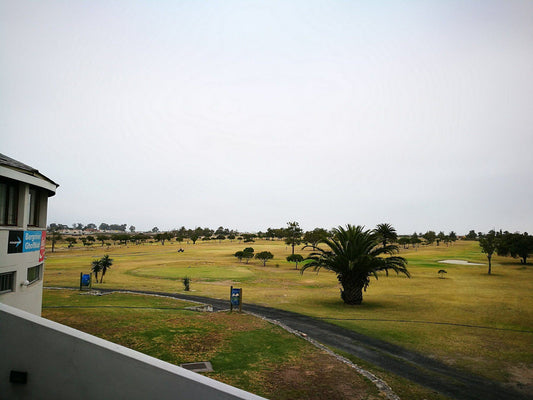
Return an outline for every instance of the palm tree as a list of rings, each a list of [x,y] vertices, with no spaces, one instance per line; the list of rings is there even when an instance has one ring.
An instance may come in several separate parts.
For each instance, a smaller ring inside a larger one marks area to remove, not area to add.
[[[384,248],[388,243],[392,243],[397,241],[398,237],[395,228],[391,225],[387,223],[378,224],[374,230],[374,232],[382,243]]]
[[[103,279],[104,276],[108,268],[109,270],[110,268],[113,260],[110,258],[109,259],[109,255],[104,255],[100,260],[101,270],[102,274],[101,275],[100,283],[102,283]]]
[[[361,304],[363,297],[362,293],[369,286],[371,274],[378,278],[378,272],[385,271],[387,275],[389,270],[404,274],[410,278],[410,274],[406,268],[407,260],[402,257],[392,255],[398,252],[398,246],[392,245],[378,246],[380,239],[377,234],[360,226],[347,225],[346,228],[340,227],[333,229],[332,237],[320,240],[330,248],[326,250],[318,247],[312,246],[314,250],[307,258],[301,269],[302,274],[307,269],[312,267],[316,272],[322,268],[335,272],[339,281],[342,286],[341,297],[346,304],[356,305]]]
[[[94,260],[93,262],[92,260],[92,265],[91,269],[95,276],[95,280],[97,284],[98,282],[98,274],[102,269],[101,260]]]

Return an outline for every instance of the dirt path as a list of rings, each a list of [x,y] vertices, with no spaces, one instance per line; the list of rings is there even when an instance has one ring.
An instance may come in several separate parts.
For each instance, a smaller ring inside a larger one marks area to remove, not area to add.
[[[319,319],[283,310],[251,304],[243,304],[243,310],[276,321],[294,330],[304,333],[310,338],[326,346],[340,350],[402,377],[454,399],[461,400],[524,400],[532,398],[484,378],[456,369],[436,360],[415,352],[403,348],[335,325]],[[131,290],[132,293],[160,295],[198,302],[211,305],[215,311],[229,309],[229,301],[191,295]],[[97,289],[101,291],[115,291],[111,289]],[[118,289],[116,291],[125,291]]]

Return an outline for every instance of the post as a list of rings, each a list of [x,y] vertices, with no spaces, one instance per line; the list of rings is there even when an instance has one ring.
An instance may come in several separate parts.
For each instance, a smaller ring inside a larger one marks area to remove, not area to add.
[[[80,292],[82,289],[82,282],[83,272],[80,272],[80,290],[79,288]]]
[[[232,298],[233,294],[233,286],[231,286],[230,289],[230,312],[232,312],[233,308],[233,302]]]

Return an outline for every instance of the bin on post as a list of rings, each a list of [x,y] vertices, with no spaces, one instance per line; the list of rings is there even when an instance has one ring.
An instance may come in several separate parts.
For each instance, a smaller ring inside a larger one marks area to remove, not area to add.
[[[86,289],[90,290],[92,285],[91,274],[86,274],[80,273],[80,291]]]
[[[242,288],[233,288],[233,286],[231,286],[230,293],[230,311],[234,311],[233,310],[234,307],[238,307],[240,312],[241,310],[242,312]]]

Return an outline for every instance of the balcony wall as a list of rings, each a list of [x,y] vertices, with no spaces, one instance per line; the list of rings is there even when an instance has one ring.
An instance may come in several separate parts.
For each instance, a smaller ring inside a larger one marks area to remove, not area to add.
[[[143,354],[4,304],[0,304],[0,394],[2,399],[143,399],[239,399],[258,400],[263,398]],[[10,383],[10,371],[27,372],[27,383]]]

